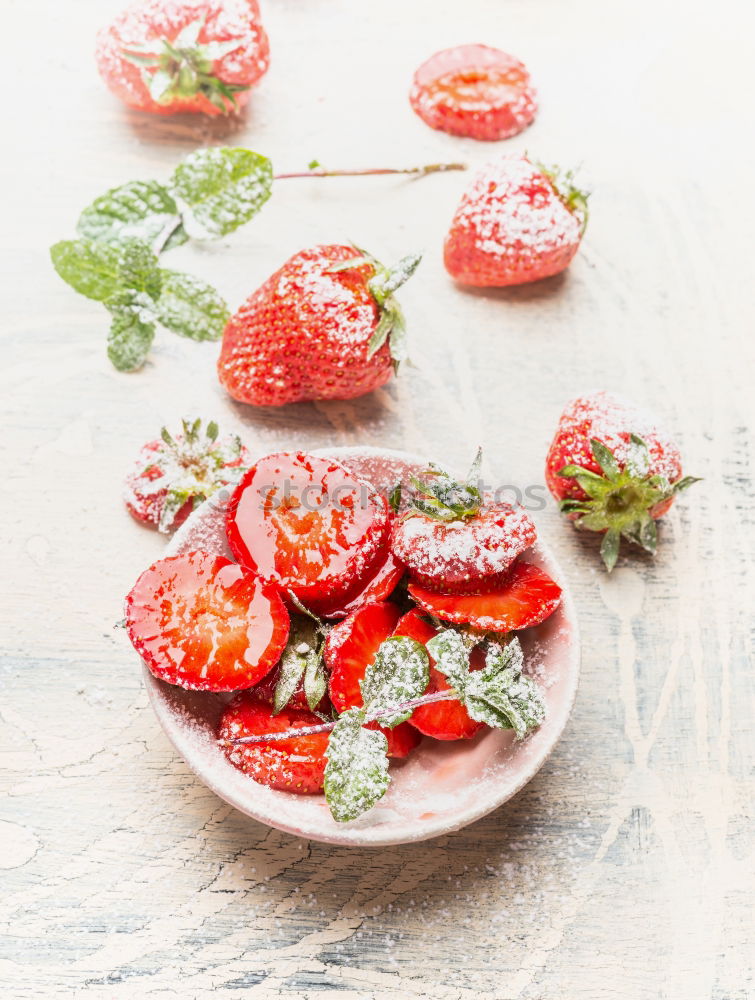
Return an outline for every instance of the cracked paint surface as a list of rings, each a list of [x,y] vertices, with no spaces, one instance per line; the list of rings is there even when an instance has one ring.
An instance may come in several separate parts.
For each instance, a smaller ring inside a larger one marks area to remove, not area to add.
[[[726,164],[727,191],[749,192],[753,158],[739,141],[750,52],[729,0],[716,9],[720,51],[710,50],[708,8],[643,1],[606,19],[597,0],[578,0],[577,9],[513,0],[506,5],[507,40],[491,38],[491,4],[468,0],[464,36],[514,46],[535,76],[543,110],[527,136],[527,147],[568,163],[583,161],[594,208],[583,247],[566,276],[541,285],[486,294],[461,292],[445,276],[438,249],[466,177],[450,173],[412,182],[381,178],[283,185],[257,219],[216,251],[177,250],[176,266],[204,275],[236,305],[295,249],[349,236],[388,260],[421,245],[428,251],[415,279],[402,292],[415,366],[368,398],[264,412],[228,404],[214,381],[216,346],[161,337],[144,372],[122,376],[107,366],[102,312],[59,282],[43,249],[72,229],[77,211],[107,186],[136,176],[167,176],[178,158],[200,143],[231,142],[268,152],[287,170],[316,154],[337,167],[459,158],[456,142],[429,130],[407,108],[407,83],[437,37],[456,38],[459,12],[451,5],[385,0],[378,24],[348,0],[319,5],[277,0],[262,11],[274,45],[273,67],[239,123],[155,120],[126,113],[91,76],[91,37],[123,0],[81,0],[73,5],[14,6],[12,60],[48,59],[39,74],[24,73],[26,100],[7,109],[12,148],[32,151],[14,176],[3,262],[15,295],[4,315],[0,380],[5,452],[0,658],[0,988],[13,999],[166,1000],[209,997],[322,1000],[744,1000],[755,994],[753,975],[753,678],[750,659],[755,549],[749,373],[755,360],[746,321],[751,219],[743,202],[733,219],[720,213],[720,149],[738,149]],[[202,786],[168,744],[146,702],[137,661],[120,629],[121,600],[140,571],[161,553],[165,540],[133,523],[120,505],[121,479],[141,444],[191,410],[240,434],[254,451],[364,444],[407,449],[463,469],[482,444],[488,479],[542,487],[544,453],[565,400],[595,385],[613,389],[666,415],[685,455],[685,471],[704,477],[664,519],[657,558],[623,558],[609,580],[600,570],[596,542],[561,522],[552,503],[532,513],[574,587],[584,642],[581,688],[569,727],[553,755],[531,783],[503,808],[466,830],[426,843],[381,849],[338,848],[297,840],[242,817]],[[493,147],[465,143],[462,158],[483,163]],[[324,63],[336,23],[350,44]],[[697,51],[710,58],[705,88],[697,87]],[[374,107],[391,123],[375,139]],[[392,61],[369,63],[389,40]],[[48,96],[54,71],[56,109]]]

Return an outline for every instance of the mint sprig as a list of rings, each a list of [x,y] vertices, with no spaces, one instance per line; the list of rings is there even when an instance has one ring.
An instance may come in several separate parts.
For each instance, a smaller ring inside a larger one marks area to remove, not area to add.
[[[360,685],[363,697],[363,706],[349,709],[335,721],[328,743],[324,785],[326,800],[333,816],[339,823],[353,820],[372,807],[385,793],[390,783],[388,771],[387,740],[384,734],[366,727],[368,722],[380,718],[381,725],[393,728],[411,715],[413,708],[405,703],[423,694],[429,682],[429,660],[425,647],[415,640],[404,637],[390,637],[380,645],[374,661],[368,667]]]
[[[117,370],[130,372],[139,369],[146,361],[158,324],[194,340],[216,340],[221,336],[229,314],[225,303],[212,286],[192,276],[159,268],[157,256],[145,241],[132,238],[110,244],[83,238],[75,241],[62,241],[51,247],[51,259],[58,274],[77,291],[105,305],[112,317],[108,342],[108,356]]]
[[[497,641],[488,641],[485,666],[481,671],[470,670],[470,644],[458,631],[447,629],[430,639],[426,647],[436,662],[436,668],[444,674],[471,717],[494,728],[513,729],[520,739],[531,729],[539,725],[545,717],[545,705],[542,693],[536,683],[523,673],[523,654],[518,640],[515,636],[505,646]]]
[[[135,371],[145,363],[158,325],[198,342],[220,338],[230,314],[225,301],[212,286],[198,278],[158,267],[158,255],[188,241],[191,236],[197,240],[223,237],[251,219],[270,196],[272,185],[272,165],[266,157],[246,149],[221,147],[196,150],[180,163],[166,185],[154,180],[132,181],[108,191],[83,210],[77,224],[78,240],[57,242],[51,249],[52,262],[59,275],[79,293],[106,304],[112,315],[108,347],[109,360],[121,371]]]
[[[389,786],[387,740],[369,724],[392,728],[409,718],[417,707],[446,700],[460,700],[472,718],[494,728],[513,730],[519,740],[542,723],[546,713],[543,695],[537,684],[523,673],[523,655],[518,639],[512,638],[505,646],[499,637],[448,628],[441,632],[425,645],[407,637],[393,636],[383,642],[361,683],[363,706],[347,709],[336,721],[281,732],[239,737],[230,741],[235,745],[254,744],[330,732],[326,756],[324,791],[331,813],[338,822],[352,821],[377,803]],[[425,694],[429,681],[429,654],[434,658],[437,669],[445,675],[451,687],[446,690]],[[486,663],[482,670],[471,670],[470,653],[482,641],[486,646]]]

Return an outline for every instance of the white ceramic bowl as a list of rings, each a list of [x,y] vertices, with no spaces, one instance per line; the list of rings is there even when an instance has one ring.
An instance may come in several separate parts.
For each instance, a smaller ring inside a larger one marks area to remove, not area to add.
[[[318,841],[351,845],[389,845],[423,840],[457,830],[486,815],[514,795],[537,772],[561,736],[576,696],[579,668],[579,635],[572,599],[559,568],[546,546],[540,542],[526,555],[564,587],[561,606],[544,624],[519,633],[525,656],[526,669],[544,688],[547,707],[546,722],[522,741],[516,743],[511,732],[488,730],[469,741],[441,742],[426,738],[406,761],[391,763],[391,786],[382,800],[370,811],[351,823],[339,824],[331,816],[323,796],[301,796],[264,787],[229,764],[215,741],[215,732],[223,707],[231,696],[187,691],[158,680],[144,666],[144,679],[153,708],[169,739],[198,777],[220,797],[254,819],[295,835]],[[427,461],[403,452],[333,447],[315,452],[336,459],[385,491],[427,465]],[[197,509],[172,539],[166,554],[172,555],[198,548],[230,556],[224,530],[225,499],[213,498]]]

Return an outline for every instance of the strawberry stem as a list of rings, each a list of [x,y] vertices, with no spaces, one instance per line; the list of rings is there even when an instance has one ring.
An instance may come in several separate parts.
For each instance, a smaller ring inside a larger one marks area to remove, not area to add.
[[[293,738],[318,734],[332,731],[336,723],[336,719],[322,724],[292,729],[282,732],[259,734],[235,738],[225,741],[220,741],[225,745],[242,745],[286,740]],[[408,709],[413,709],[427,704],[456,699],[458,695],[450,689],[425,695],[379,711],[371,714],[367,721],[372,722]]]
[[[329,170],[321,168],[298,172],[274,174],[274,180],[311,177],[352,176],[383,175],[393,175],[398,174],[424,176],[431,173],[462,170],[467,170],[467,164],[456,162],[450,163],[438,163],[415,167],[399,168],[375,168],[336,170]]]

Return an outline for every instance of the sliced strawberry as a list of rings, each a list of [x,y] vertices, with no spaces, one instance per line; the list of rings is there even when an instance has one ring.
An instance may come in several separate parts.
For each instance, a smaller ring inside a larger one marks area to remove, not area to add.
[[[504,52],[484,45],[472,44],[439,51],[419,67],[415,74],[410,95],[410,103],[417,114],[430,126],[450,133],[482,140],[494,140],[508,138],[523,130],[533,121],[537,109],[536,98],[527,69],[520,61]]]
[[[472,719],[462,704],[456,699],[449,700],[425,705],[416,708],[408,722],[423,734],[441,740],[469,739],[473,737],[484,725]],[[395,635],[405,636],[416,640],[424,645],[440,631],[433,627],[423,616],[419,610],[413,610],[401,618],[394,631]],[[447,690],[451,688],[443,674],[435,668],[435,661],[430,656],[430,680],[425,693],[429,694]],[[471,662],[473,669],[480,669],[484,664],[484,658],[481,650],[478,646],[472,653]]]
[[[561,589],[548,575],[534,565],[520,561],[514,564],[505,583],[489,591],[471,595],[443,594],[429,590],[416,584],[409,584],[408,592],[421,608],[444,621],[461,624],[469,624],[479,628],[497,631],[509,631],[533,626],[543,621],[553,613],[560,603]]]
[[[253,686],[276,664],[286,644],[289,628],[288,612],[276,590],[228,559],[200,550],[160,560],[142,573],[126,599],[126,626],[132,643],[156,677],[187,689],[215,691],[235,691]]]
[[[361,581],[355,593],[349,595],[337,605],[324,606],[314,605],[310,608],[321,617],[331,619],[343,618],[357,610],[365,604],[386,599],[392,594],[404,573],[404,568],[389,549],[372,576],[365,582]]]
[[[270,705],[260,700],[251,692],[244,692],[234,698],[224,711],[218,730],[218,738],[229,761],[237,768],[257,781],[270,787],[299,794],[312,794],[322,791],[326,762],[325,752],[328,742],[328,732],[274,741],[246,744],[233,744],[227,741],[240,737],[278,732],[320,724],[321,720],[311,712],[288,708],[273,716]]]
[[[276,582],[283,590],[290,591],[307,606],[325,602],[335,604],[345,598],[368,577],[386,544],[390,525],[390,510],[386,499],[370,484],[354,476],[343,466],[331,460],[302,453],[283,453],[264,457],[242,478],[229,503],[226,526],[230,546],[237,559],[265,579]]]
[[[360,685],[367,668],[373,661],[381,643],[391,635],[400,617],[400,612],[397,606],[389,602],[375,602],[364,606],[332,628],[326,640],[324,650],[325,661],[331,672],[329,683],[329,695],[334,706],[340,713],[351,707],[363,705]],[[371,728],[379,728],[388,737],[388,756],[405,757],[417,744],[420,739],[407,723],[402,723],[393,729],[381,728],[371,723]]]

